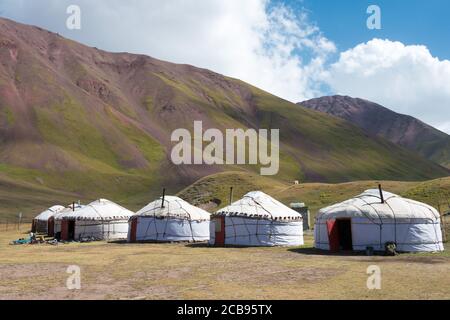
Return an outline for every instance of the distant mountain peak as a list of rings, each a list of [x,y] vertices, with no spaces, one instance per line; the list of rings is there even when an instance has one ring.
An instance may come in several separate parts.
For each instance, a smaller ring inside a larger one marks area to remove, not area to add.
[[[332,115],[351,122],[360,127],[370,134],[382,137],[392,142],[416,152],[429,159],[445,167],[450,168],[450,136],[419,120],[411,116],[398,113],[391,110],[381,105],[364,99],[338,95],[317,98],[301,102],[298,104],[304,107]]]

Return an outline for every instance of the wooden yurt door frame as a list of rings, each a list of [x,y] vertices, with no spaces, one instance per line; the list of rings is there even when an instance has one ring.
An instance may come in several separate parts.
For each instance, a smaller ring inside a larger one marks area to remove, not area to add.
[[[48,230],[47,234],[52,237],[54,237],[55,231],[54,233],[55,219],[54,217],[50,217],[48,220],[47,225],[48,223],[47,232]]]
[[[68,220],[62,220],[61,223],[61,240],[63,240],[67,241],[68,239]]]
[[[338,219],[333,219],[327,220],[327,227],[330,251],[336,252],[340,251],[341,243],[340,227],[340,223],[344,221],[350,224],[350,229],[349,233],[351,242],[351,248],[349,248],[349,250],[353,250],[353,240],[352,233],[351,218],[336,218]]]
[[[76,221],[74,220],[63,219],[61,223],[61,239],[66,241],[73,240],[74,240],[75,236]],[[72,231],[73,234],[71,238],[70,236],[70,231]],[[70,227],[72,226],[73,228]],[[74,230],[70,230],[71,229],[72,229]]]
[[[224,246],[225,244],[225,216],[219,216],[214,218],[215,226],[215,245],[218,246]]]
[[[339,235],[336,223],[336,219],[331,219],[326,221],[327,226],[328,238],[329,246],[329,250],[335,252],[339,251]]]
[[[139,217],[135,216],[130,219],[131,226],[130,229],[130,242],[135,243],[137,240],[137,228],[138,218]]]

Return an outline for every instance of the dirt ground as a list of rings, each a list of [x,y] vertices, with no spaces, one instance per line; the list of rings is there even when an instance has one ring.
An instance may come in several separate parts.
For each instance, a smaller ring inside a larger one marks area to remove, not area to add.
[[[0,225],[0,299],[450,299],[450,252],[427,254],[403,254],[395,257],[344,255],[331,255],[312,249],[312,236],[306,236],[306,246],[295,248],[215,248],[197,244],[135,244],[99,242],[95,243],[48,245],[50,244],[12,246],[7,243],[11,240],[26,236],[26,226],[20,231]],[[65,283],[70,275],[66,272],[69,265],[78,265],[81,271],[81,290],[68,290]],[[367,268],[372,265],[379,266],[381,271],[381,290],[371,290],[367,289]]]

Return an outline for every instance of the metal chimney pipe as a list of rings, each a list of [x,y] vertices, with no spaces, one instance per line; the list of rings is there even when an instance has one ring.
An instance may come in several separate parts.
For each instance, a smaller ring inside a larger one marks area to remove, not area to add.
[[[233,199],[233,187],[230,187],[229,203],[231,206]]]
[[[382,190],[381,184],[378,185],[380,195],[381,203],[385,203]]]
[[[164,187],[163,190],[162,201],[161,208],[164,208],[165,194],[166,189]]]
[[[75,202],[73,202],[73,205],[72,203],[73,206],[72,208],[74,212],[75,210]]]

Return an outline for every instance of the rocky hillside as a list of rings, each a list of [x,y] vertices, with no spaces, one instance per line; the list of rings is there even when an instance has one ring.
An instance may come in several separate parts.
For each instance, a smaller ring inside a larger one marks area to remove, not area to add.
[[[101,196],[128,203],[146,203],[159,192],[164,185],[172,194],[202,177],[224,171],[260,172],[258,166],[243,166],[173,165],[169,158],[173,144],[170,140],[172,131],[179,128],[192,129],[194,120],[202,120],[205,128],[280,128],[280,173],[272,179],[280,181],[314,181],[333,182],[368,179],[421,180],[449,175],[447,170],[421,157],[382,138],[370,136],[364,131],[348,122],[313,110],[305,109],[237,80],[206,70],[187,65],[178,65],[154,59],[147,56],[124,53],[110,53],[82,45],[45,30],[0,18],[0,201],[7,210],[16,210],[29,200],[36,201],[35,191],[56,190],[58,199],[67,194],[67,202],[72,201],[74,196],[93,199]],[[24,192],[19,203],[8,196],[11,184]]]
[[[299,104],[310,109],[326,113],[340,118],[349,121],[365,130],[372,135],[376,135],[385,138],[394,143],[407,148],[412,151],[417,152],[423,156],[450,169],[450,137],[449,135],[434,128],[413,117],[394,112],[378,104],[366,100],[344,96],[328,96],[302,102]]]

